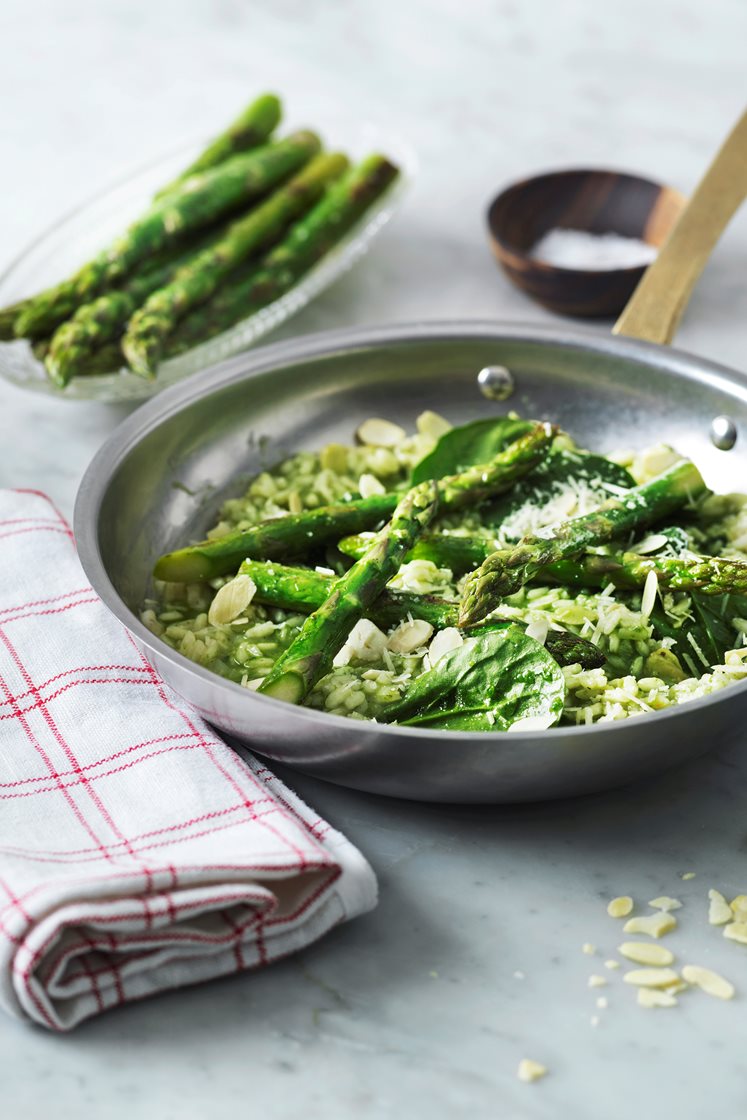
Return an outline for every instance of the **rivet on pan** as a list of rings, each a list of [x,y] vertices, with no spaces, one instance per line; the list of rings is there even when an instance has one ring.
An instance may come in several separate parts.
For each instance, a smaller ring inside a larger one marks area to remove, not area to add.
[[[480,390],[485,397],[492,400],[504,400],[511,396],[515,388],[513,378],[508,369],[502,366],[495,365],[485,367],[478,373],[477,380]]]
[[[737,431],[736,426],[732,419],[727,416],[721,415],[714,418],[710,427],[710,435],[712,443],[719,449],[727,451],[733,448],[737,439]]]

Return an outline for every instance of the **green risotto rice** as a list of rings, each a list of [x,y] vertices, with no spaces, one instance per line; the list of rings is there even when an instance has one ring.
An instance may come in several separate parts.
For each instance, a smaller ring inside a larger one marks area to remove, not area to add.
[[[542,643],[549,629],[561,628],[594,643],[604,657],[604,665],[590,670],[571,664],[563,667],[566,690],[560,724],[584,724],[623,719],[666,708],[715,692],[747,677],[747,617],[729,610],[720,622],[732,638],[714,665],[696,640],[686,640],[695,618],[691,594],[667,590],[656,595],[656,610],[666,623],[666,636],[656,627],[651,596],[640,590],[623,591],[610,586],[596,590],[531,583],[500,605],[499,616],[526,624],[527,633]],[[253,478],[243,496],[226,500],[208,537],[211,541],[264,520],[403,488],[413,468],[451,426],[430,411],[419,418],[416,433],[409,435],[392,422],[373,422],[369,439],[357,446],[329,445],[317,452],[300,452]],[[157,584],[154,597],[145,603],[141,618],[154,634],[187,658],[248,689],[256,689],[298,633],[306,615],[257,604],[230,575],[205,584]],[[309,707],[359,720],[376,719],[391,704],[402,699],[415,681],[463,638],[452,628],[440,631],[407,619],[386,629],[364,620],[354,628],[331,668],[305,699]],[[497,526],[480,507],[438,518],[436,531],[450,535],[488,538],[501,548],[546,527],[595,509],[610,493],[591,477],[562,479],[541,505],[527,501]],[[747,561],[747,495],[709,496],[679,524],[679,550]],[[458,602],[465,579],[425,559],[404,562],[390,587]],[[646,482],[680,457],[662,444],[643,453],[614,455],[614,461],[626,467],[637,484]],[[334,547],[323,547],[299,561],[326,575],[340,575],[351,562]],[[653,540],[623,541],[623,547],[644,552],[656,545],[664,556],[670,546],[663,537]],[[231,609],[217,610],[218,592]]]

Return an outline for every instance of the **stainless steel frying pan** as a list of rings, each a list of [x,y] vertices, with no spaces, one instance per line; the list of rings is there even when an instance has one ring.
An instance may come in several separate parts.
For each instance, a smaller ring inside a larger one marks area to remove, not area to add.
[[[462,322],[331,332],[267,347],[232,359],[161,394],[127,420],[96,455],[82,483],[75,510],[75,531],[83,565],[93,586],[166,681],[215,726],[249,744],[254,751],[330,781],[373,792],[421,800],[494,803],[561,797],[604,789],[679,763],[742,731],[747,720],[747,682],[677,708],[616,723],[532,733],[474,734],[391,727],[340,718],[274,701],[218,677],[171,650],[138,622],[138,609],[148,593],[153,559],[188,539],[203,536],[224,497],[242,492],[247,476],[294,450],[349,440],[360,419],[379,414],[409,424],[427,406],[458,423],[510,407],[525,415],[553,418],[585,446],[605,451],[667,440],[695,459],[714,490],[747,489],[747,380],[736,372],[651,342],[513,325]],[[505,406],[485,398],[477,381],[477,371],[495,364],[510,370],[515,390]],[[654,325],[662,338],[681,312],[683,291],[671,283]],[[714,443],[713,420],[727,417],[718,430],[737,433],[734,448],[721,451]],[[638,320],[651,304],[638,291],[627,314]],[[664,251],[643,282],[656,280],[656,269],[671,267]]]

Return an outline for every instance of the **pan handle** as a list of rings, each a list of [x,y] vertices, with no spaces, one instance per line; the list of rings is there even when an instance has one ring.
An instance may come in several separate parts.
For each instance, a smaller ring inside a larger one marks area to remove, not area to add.
[[[671,341],[697,281],[715,245],[733,215],[747,196],[747,112],[745,112],[723,144],[654,261],[648,268],[613,328],[612,332],[665,345]]]

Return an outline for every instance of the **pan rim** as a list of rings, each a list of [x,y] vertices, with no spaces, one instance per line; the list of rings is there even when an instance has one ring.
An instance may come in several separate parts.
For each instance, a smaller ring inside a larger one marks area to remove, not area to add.
[[[93,589],[113,616],[151,653],[233,697],[243,696],[242,703],[263,703],[279,714],[288,712],[289,704],[248,690],[194,662],[159,640],[126,604],[111,581],[98,546],[98,519],[101,503],[114,472],[140,441],[167,419],[207,395],[239,381],[251,379],[279,366],[347,351],[362,351],[387,343],[454,341],[463,338],[553,344],[562,348],[625,356],[646,366],[656,366],[673,375],[731,389],[747,403],[747,379],[734,369],[678,349],[640,340],[548,325],[484,319],[426,320],[398,324],[341,328],[307,334],[234,355],[168,388],[138,408],[119,425],[96,452],[82,478],[74,505],[73,528],[82,568]],[[426,729],[364,721],[356,721],[305,707],[294,710],[319,726],[354,727],[357,735],[361,732],[458,743],[485,733]],[[533,744],[606,734],[631,732],[630,718],[587,725],[555,726],[541,732],[495,732],[502,743],[509,734],[511,742]],[[641,717],[648,725],[685,717],[689,713],[746,693],[747,679],[686,703],[634,718],[633,728]]]

